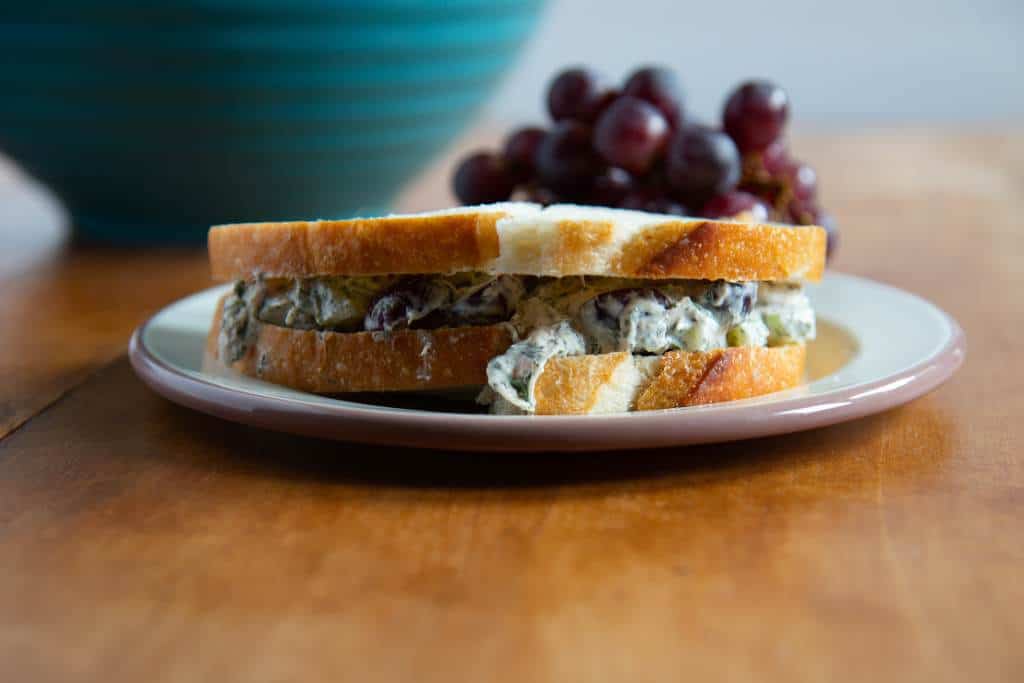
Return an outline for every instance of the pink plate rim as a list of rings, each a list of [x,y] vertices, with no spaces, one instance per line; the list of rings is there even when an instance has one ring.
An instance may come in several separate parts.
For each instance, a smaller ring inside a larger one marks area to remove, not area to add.
[[[220,418],[267,429],[329,439],[387,445],[469,451],[589,451],[651,448],[731,441],[800,431],[831,425],[887,410],[922,396],[946,381],[962,364],[966,355],[966,338],[962,329],[949,315],[937,309],[951,330],[947,341],[929,357],[901,371],[858,384],[809,395],[779,394],[776,400],[755,399],[688,408],[609,415],[573,416],[496,416],[484,414],[454,413],[379,407],[340,400],[325,404],[312,404],[286,397],[265,395],[241,387],[228,387],[188,374],[157,357],[143,342],[145,331],[159,312],[134,331],[129,346],[130,363],[139,377],[157,393],[171,401]]]

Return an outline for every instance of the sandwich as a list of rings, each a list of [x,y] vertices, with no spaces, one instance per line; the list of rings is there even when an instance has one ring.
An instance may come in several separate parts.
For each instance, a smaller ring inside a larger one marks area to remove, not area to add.
[[[235,283],[219,304],[207,341],[208,362],[272,383],[319,394],[474,389],[478,401],[495,414],[583,414],[673,408],[746,398],[798,386],[805,375],[806,343],[815,337],[815,316],[802,284],[820,279],[825,263],[826,232],[818,227],[688,218],[609,208],[512,202],[414,214],[361,219],[224,225],[210,228],[208,243],[213,278]]]

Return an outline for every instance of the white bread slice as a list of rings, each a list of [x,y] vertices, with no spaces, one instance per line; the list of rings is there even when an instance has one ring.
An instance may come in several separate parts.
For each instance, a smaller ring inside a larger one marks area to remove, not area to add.
[[[570,362],[560,362],[569,358],[550,359],[538,379],[534,394],[537,405],[537,414],[593,414],[623,412],[631,410],[635,402],[635,396],[649,376],[649,367],[645,368],[648,372],[640,371],[644,365],[636,360],[649,361],[655,359],[638,359],[625,352],[573,357]],[[496,412],[514,412],[500,407]]]
[[[472,270],[496,273],[557,276],[592,275],[644,278],[725,279],[736,281],[763,280],[818,280],[824,268],[826,231],[814,226],[790,226],[688,218],[597,207],[558,205],[543,208],[529,203],[505,203],[418,214],[335,221],[241,224],[212,227],[208,240],[212,274],[218,280],[245,279],[259,272],[271,277],[299,278],[320,275],[357,275],[411,273],[447,273]]]
[[[212,276],[216,280],[246,279],[258,272],[270,277],[300,278],[321,275],[368,275],[444,273],[485,269],[498,255],[497,221],[504,218],[512,219],[539,213],[542,207],[531,203],[511,202],[421,213],[357,219],[236,224],[211,227],[207,237]]]
[[[549,360],[536,384],[536,415],[591,414],[684,407],[749,398],[798,386],[805,376],[806,347],[803,343],[779,347],[735,347],[704,352],[671,351],[659,357],[636,357],[624,352],[599,355],[554,358]],[[503,407],[497,412],[512,412]]]
[[[330,394],[365,391],[403,391],[478,386],[486,384],[486,365],[491,358],[504,352],[513,341],[508,325],[397,331],[390,334],[318,332],[262,324],[247,354],[229,367],[243,374],[311,393]],[[807,351],[803,344],[778,347],[738,347],[702,352],[673,351],[658,357],[636,357],[624,352],[549,359],[537,382],[535,393],[538,415],[605,413],[689,406],[746,398],[797,386],[803,380]],[[207,356],[216,363],[223,300],[216,313],[207,341]],[[500,406],[497,412],[518,412]]]
[[[504,324],[427,330],[401,330],[387,334],[367,332],[346,333],[293,329],[260,323],[255,338],[243,356],[228,367],[245,375],[308,392],[323,394],[369,391],[402,391],[479,386],[486,383],[486,366],[490,359],[504,352],[514,342],[510,326]],[[220,332],[224,298],[218,306],[207,339],[206,356],[220,364],[218,339]]]
[[[818,280],[824,268],[825,231],[815,226],[791,226],[679,217],[591,206],[553,205],[538,213],[497,221],[499,256],[489,268],[495,272],[553,276],[598,275],[640,278],[723,279],[738,281],[765,280]]]

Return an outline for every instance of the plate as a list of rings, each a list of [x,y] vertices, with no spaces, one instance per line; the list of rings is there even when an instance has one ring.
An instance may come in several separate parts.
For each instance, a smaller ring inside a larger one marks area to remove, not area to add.
[[[608,415],[568,416],[496,416],[480,413],[465,397],[441,394],[379,394],[341,399],[314,395],[271,384],[228,371],[212,373],[202,371],[205,340],[217,301],[228,285],[203,291],[166,307],[135,331],[130,344],[130,360],[138,376],[159,394],[176,403],[226,419],[259,427],[323,438],[404,446],[484,451],[605,450],[645,448],[728,441],[800,431],[846,421],[892,408],[925,394],[949,378],[964,361],[966,339],[958,323],[934,305],[903,290],[858,277],[830,272],[821,283],[807,287],[819,319],[819,337],[808,346],[808,381],[801,387],[756,398],[704,406]]]

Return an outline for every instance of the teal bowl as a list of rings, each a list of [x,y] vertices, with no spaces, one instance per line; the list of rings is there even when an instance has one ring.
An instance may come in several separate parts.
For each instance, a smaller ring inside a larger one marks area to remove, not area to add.
[[[35,0],[0,9],[0,148],[58,194],[70,212],[77,235],[89,241],[128,244],[200,243],[211,223],[363,215],[386,212],[399,189],[463,129],[510,64],[534,25],[543,0],[168,0],[150,3],[133,0]]]

